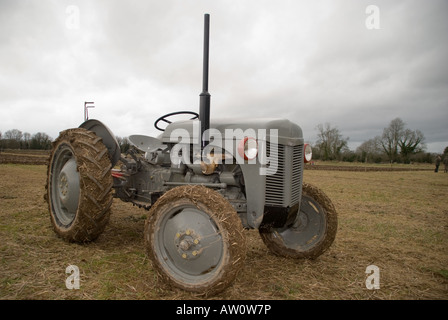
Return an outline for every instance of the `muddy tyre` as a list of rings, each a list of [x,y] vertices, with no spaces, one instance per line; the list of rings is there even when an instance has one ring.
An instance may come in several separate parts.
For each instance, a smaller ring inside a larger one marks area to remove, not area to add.
[[[315,259],[328,249],[334,241],[337,230],[337,214],[334,206],[331,201],[322,190],[310,184],[304,183],[303,187],[301,207],[294,222],[281,228],[276,228],[260,229],[260,234],[263,241],[270,251],[279,256],[294,258],[298,258]]]
[[[111,174],[111,163],[108,155],[108,151],[99,137],[92,132],[81,128],[64,130],[53,143],[53,147],[50,156],[47,173],[46,193],[45,197],[48,203],[51,222],[56,233],[65,240],[72,242],[86,242],[94,240],[103,232],[109,220],[111,211],[110,209],[113,199],[112,191],[113,181]]]
[[[160,198],[150,210],[144,233],[146,250],[149,258],[160,277],[168,283],[176,287],[203,295],[213,295],[227,288],[234,280],[244,263],[246,251],[245,237],[242,224],[236,212],[227,200],[214,190],[201,186],[182,186],[171,189]]]

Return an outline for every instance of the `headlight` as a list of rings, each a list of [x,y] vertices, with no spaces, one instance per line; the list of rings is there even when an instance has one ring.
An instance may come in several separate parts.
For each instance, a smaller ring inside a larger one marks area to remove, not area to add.
[[[311,161],[312,157],[312,149],[311,145],[307,144],[304,144],[304,162],[307,163]]]
[[[254,138],[250,137],[246,137],[240,141],[238,147],[238,154],[246,160],[254,160],[258,153],[258,144],[256,140]]]

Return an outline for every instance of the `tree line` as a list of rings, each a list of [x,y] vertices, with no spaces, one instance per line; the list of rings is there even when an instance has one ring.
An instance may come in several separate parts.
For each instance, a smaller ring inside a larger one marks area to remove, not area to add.
[[[407,128],[403,120],[395,117],[383,131],[382,135],[377,136],[364,142],[354,151],[350,150],[348,147],[349,138],[342,135],[338,128],[332,126],[328,123],[324,124],[319,124],[316,128],[318,132],[318,138],[316,142],[313,146],[313,159],[347,161],[351,162],[356,161],[361,162],[378,163],[382,162],[399,163],[422,162],[432,163],[435,155],[425,152],[426,147],[424,134],[419,130],[414,130]],[[448,153],[448,147],[443,151]]]
[[[52,138],[45,133],[41,132],[36,133],[32,135],[27,132],[23,133],[23,132],[17,129],[13,129],[5,132],[4,133],[0,132],[0,149],[26,149],[47,150],[51,149]]]
[[[25,149],[46,150],[50,150],[52,146],[53,139],[47,134],[43,132],[39,132],[32,135],[27,132],[23,132],[17,129],[13,129],[7,131],[3,133],[0,130],[0,150],[7,149]],[[121,152],[125,152],[129,149],[130,145],[129,140],[125,137],[121,137],[117,136],[116,138],[120,146]]]
[[[354,151],[348,148],[349,137],[344,137],[337,127],[332,127],[330,123],[323,124],[319,124],[316,128],[318,132],[317,141],[312,145],[313,149],[313,159],[318,160],[335,160],[353,162],[355,161],[360,162],[379,163],[383,162],[398,163],[423,162],[430,163],[434,162],[434,156],[430,153],[425,152],[426,147],[424,134],[419,130],[414,130],[407,128],[403,120],[395,117],[383,131],[382,135],[377,136],[364,142]],[[12,129],[0,134],[0,149],[36,149],[47,150],[51,149],[52,138],[42,131],[32,135],[26,132],[24,133],[17,129]],[[116,136],[122,153],[127,151],[131,146],[129,140],[125,137]],[[444,151],[448,156],[448,147]]]

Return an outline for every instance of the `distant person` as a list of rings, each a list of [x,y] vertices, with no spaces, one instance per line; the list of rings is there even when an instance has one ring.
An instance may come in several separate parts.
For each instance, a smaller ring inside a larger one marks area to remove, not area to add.
[[[446,154],[443,161],[444,165],[444,173],[447,173],[448,171],[448,154]]]
[[[442,159],[441,158],[439,154],[436,158],[436,162],[435,164],[436,168],[435,166],[435,171],[433,171],[437,173]]]

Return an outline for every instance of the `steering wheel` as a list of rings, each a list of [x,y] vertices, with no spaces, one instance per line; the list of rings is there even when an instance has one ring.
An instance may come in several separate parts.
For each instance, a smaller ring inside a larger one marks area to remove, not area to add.
[[[165,131],[165,129],[160,128],[157,124],[161,121],[167,122],[166,123],[170,124],[173,122],[169,120],[166,119],[169,117],[176,115],[183,114],[187,114],[194,115],[190,120],[198,119],[199,118],[199,114],[195,112],[191,111],[179,111],[177,112],[169,113],[157,119],[154,124],[155,128],[161,131]]]

